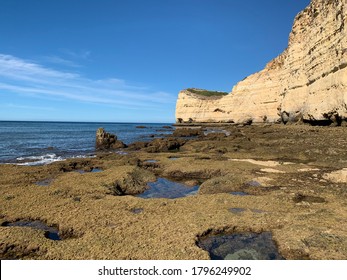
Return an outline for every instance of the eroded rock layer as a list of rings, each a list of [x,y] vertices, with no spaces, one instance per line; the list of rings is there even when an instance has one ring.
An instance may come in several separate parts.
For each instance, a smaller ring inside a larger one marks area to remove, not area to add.
[[[312,0],[309,6],[296,16],[289,38],[288,48],[280,55],[266,65],[265,69],[246,78],[235,86],[229,95],[218,97],[208,97],[193,93],[188,90],[183,90],[179,94],[176,106],[176,122],[233,122],[237,123],[250,122],[291,122],[300,120],[308,122],[322,122],[339,124],[347,118],[347,42],[346,29],[347,23],[346,0]]]

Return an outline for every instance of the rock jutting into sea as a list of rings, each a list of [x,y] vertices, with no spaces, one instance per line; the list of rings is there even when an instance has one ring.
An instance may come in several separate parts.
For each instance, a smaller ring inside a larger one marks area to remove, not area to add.
[[[114,149],[125,148],[126,146],[122,141],[118,140],[117,141],[117,136],[113,134],[111,134],[107,132],[102,128],[98,128],[97,132],[96,133],[96,150],[103,150]]]
[[[205,94],[209,92],[193,89],[182,90],[179,94],[176,106],[176,122],[211,122],[244,123],[281,122],[285,123],[298,122],[327,125],[345,125],[347,118],[347,16],[346,1],[334,0],[312,0],[308,7],[296,16],[290,35],[287,49],[281,54],[266,65],[265,69],[246,78],[238,83],[229,94]]]

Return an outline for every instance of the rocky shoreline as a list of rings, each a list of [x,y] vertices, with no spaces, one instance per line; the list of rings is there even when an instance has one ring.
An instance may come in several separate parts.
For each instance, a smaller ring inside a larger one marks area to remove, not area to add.
[[[258,125],[242,126],[214,124],[202,126],[177,127],[172,135],[151,141],[134,143],[119,150],[98,152],[96,158],[72,159],[43,166],[0,165],[0,259],[210,259],[209,253],[198,246],[201,238],[213,234],[270,233],[281,256],[286,259],[347,259],[347,253],[347,199],[347,144],[345,127],[318,127],[299,125]],[[151,184],[162,179],[181,184],[189,188],[199,186],[197,193],[177,198],[144,198],[136,196],[149,189]],[[44,227],[57,229],[59,240],[51,240]],[[35,224],[44,224],[41,228],[31,227]]]

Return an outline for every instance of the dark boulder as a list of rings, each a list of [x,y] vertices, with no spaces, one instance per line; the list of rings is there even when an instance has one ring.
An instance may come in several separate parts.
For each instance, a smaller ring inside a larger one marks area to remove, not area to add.
[[[205,137],[205,139],[212,140],[221,140],[227,137],[226,133],[220,132],[211,132],[213,133],[208,133]]]
[[[147,184],[149,182],[154,182],[156,179],[155,175],[151,172],[142,168],[135,167],[132,171],[128,172],[126,176],[118,179],[112,184],[105,187],[110,191],[108,193],[116,196],[129,195],[134,195],[142,193],[149,188]]]
[[[190,137],[199,136],[203,135],[203,133],[202,129],[198,128],[178,128],[173,132],[173,136],[176,137]]]
[[[136,142],[129,144],[128,149],[131,150],[140,150],[147,147],[148,146],[148,142],[144,142],[138,141],[140,142]]]
[[[129,144],[128,149],[131,150],[141,150],[152,153],[163,152],[173,151],[177,150],[187,142],[187,140],[178,138],[169,137],[167,138],[156,138],[149,142],[136,142]]]
[[[177,150],[186,143],[186,140],[182,139],[174,138],[168,137],[170,138],[165,138],[155,139],[149,143],[148,142],[148,146],[144,149],[148,152],[156,153],[157,152],[164,152],[173,151]]]

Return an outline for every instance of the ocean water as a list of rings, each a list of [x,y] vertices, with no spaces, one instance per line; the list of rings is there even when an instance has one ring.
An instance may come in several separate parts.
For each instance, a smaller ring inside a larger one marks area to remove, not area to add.
[[[60,122],[28,122],[6,121],[0,121],[0,163],[13,163],[25,165],[37,165],[50,163],[56,161],[74,157],[86,157],[93,156],[95,152],[95,137],[96,131],[99,127],[103,127],[106,131],[117,135],[118,139],[127,144],[137,141],[146,141],[152,139],[151,134],[160,137],[172,133],[172,131],[163,127],[172,124],[110,123],[94,123]],[[137,128],[137,126],[144,126],[144,128]]]

